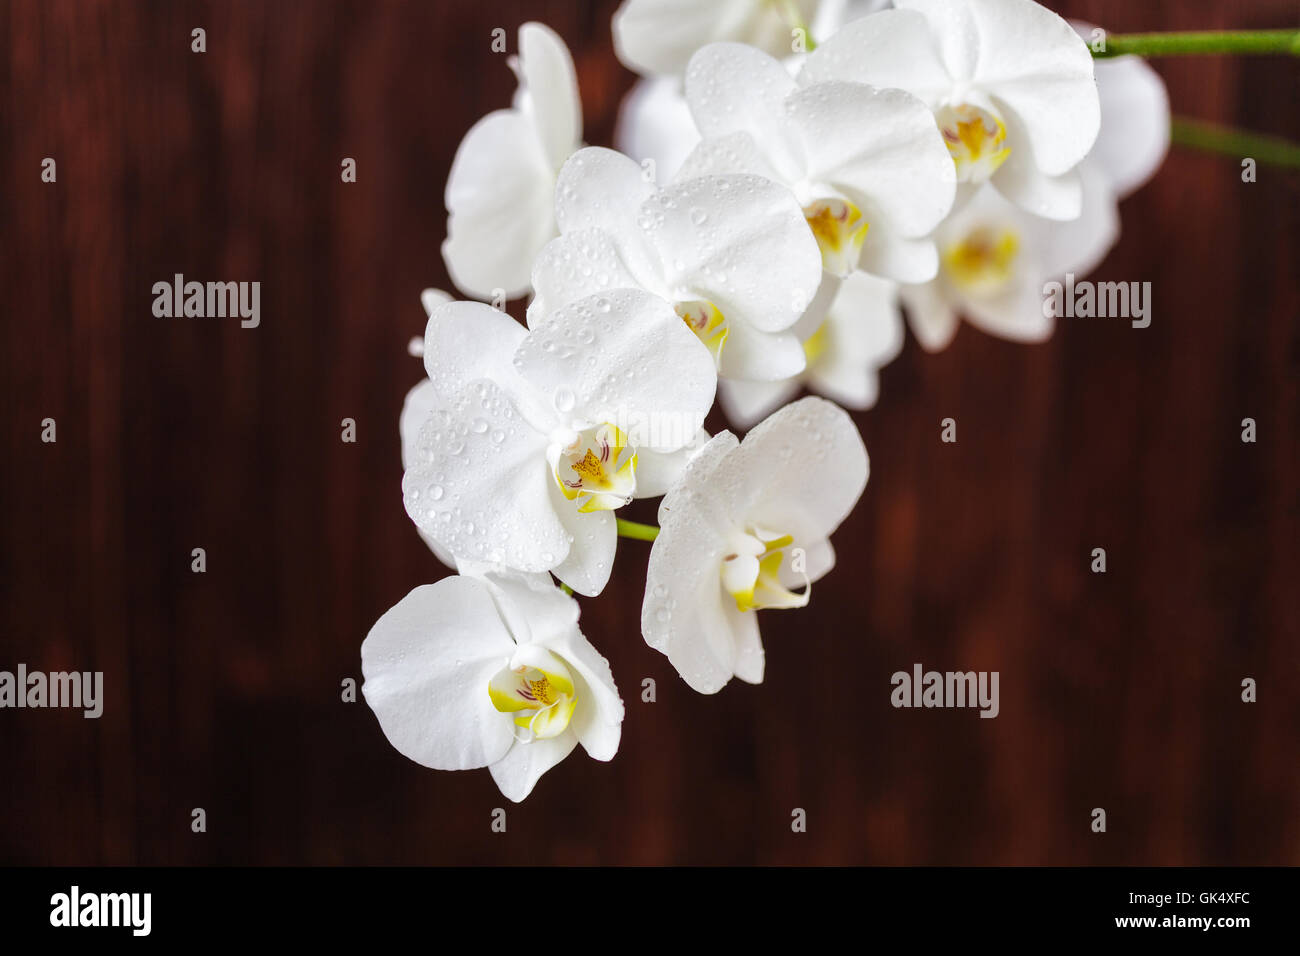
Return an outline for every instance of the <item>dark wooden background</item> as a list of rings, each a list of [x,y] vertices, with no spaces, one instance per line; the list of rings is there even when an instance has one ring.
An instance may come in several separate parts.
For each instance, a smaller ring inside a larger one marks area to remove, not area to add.
[[[1242,184],[1237,161],[1175,151],[1156,180],[1124,205],[1124,236],[1097,277],[1153,282],[1154,323],[1142,332],[1119,320],[1065,320],[1047,345],[1009,345],[965,327],[947,352],[927,356],[911,341],[884,374],[879,407],[858,417],[874,466],[865,498],[835,539],[841,561],[806,611],[764,614],[768,682],[696,697],[637,633],[647,545],[625,542],[608,591],[584,604],[584,630],[610,659],[628,705],[620,755],[609,765],[574,754],[492,835],[491,808],[506,805],[486,772],[428,772],[392,750],[365,704],[340,702],[340,681],[359,676],[359,645],[373,621],[413,587],[443,575],[402,510],[397,419],[403,396],[422,371],[404,348],[424,326],[418,291],[449,284],[438,252],[444,233],[443,187],[457,141],[481,114],[507,104],[515,83],[488,34],[534,17],[553,24],[575,51],[590,143],[609,145],[618,101],[633,79],[612,55],[609,2],[14,2],[0,3],[0,193],[4,431],[0,668],[104,670],[108,703],[100,721],[61,711],[0,711],[0,863],[685,863],[1198,864],[1300,863],[1297,450],[1299,176],[1261,167],[1258,183]],[[1199,58],[1158,63],[1178,112],[1300,139],[1300,60]],[[1205,3],[1079,0],[1058,9],[1121,30],[1297,25],[1294,0]],[[912,666],[1001,672],[1001,716],[891,709],[889,674]],[[199,280],[261,280],[263,324],[154,318],[151,285],[178,272]],[[959,443],[939,443],[940,419],[958,419]],[[1089,573],[1091,548],[1107,548],[1109,573]],[[357,159],[359,182],[340,183],[341,158]],[[1259,703],[1239,701],[1244,676],[1259,681]],[[41,444],[42,418],[57,419],[58,444]],[[1108,833],[1090,832],[1091,808],[1107,809]],[[1239,441],[1245,416],[1258,420],[1258,444]],[[341,418],[358,421],[357,444],[340,442]],[[57,158],[58,184],[39,181],[45,156]],[[208,53],[189,52],[194,26],[206,28]],[[642,678],[658,681],[658,702],[640,703]],[[207,549],[207,574],[190,572],[193,547]],[[207,810],[208,833],[190,832],[193,807]],[[808,833],[790,832],[794,807],[807,810]]]

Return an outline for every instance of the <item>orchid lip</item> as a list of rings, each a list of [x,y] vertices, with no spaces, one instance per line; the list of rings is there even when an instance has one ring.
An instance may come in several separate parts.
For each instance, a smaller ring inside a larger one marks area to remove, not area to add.
[[[942,250],[942,262],[945,273],[954,284],[968,294],[977,297],[993,296],[1002,291],[1013,278],[1019,250],[1019,236],[1012,228],[998,226],[980,226],[971,230],[959,241]]]
[[[690,300],[678,302],[674,305],[674,310],[692,332],[708,349],[714,360],[715,367],[720,367],[722,351],[730,332],[730,327],[724,314],[713,302],[705,300]]]
[[[1012,150],[1007,143],[1007,129],[1001,118],[991,110],[965,103],[941,107],[936,114],[936,120],[955,165],[958,181],[978,184],[988,180],[1009,156]]]
[[[811,594],[811,581],[806,570],[806,556],[801,548],[793,546],[793,537],[758,527],[734,534],[721,563],[721,579],[724,590],[735,600],[737,609],[742,612],[759,610],[802,607],[808,605]],[[803,576],[804,586],[802,592],[793,592],[780,582],[780,571],[788,556],[791,560],[789,569]]]
[[[567,729],[577,702],[577,694],[572,675],[564,661],[557,656],[539,647],[524,645],[530,653],[520,654],[489,680],[488,693],[494,708],[502,713],[515,715],[516,739],[523,743],[556,737]]]
[[[818,243],[824,270],[841,278],[850,274],[857,266],[870,224],[862,212],[854,203],[842,198],[822,198],[814,201],[805,206],[803,211],[809,227]]]
[[[604,422],[581,430],[559,429],[553,434],[548,456],[554,478],[565,498],[575,503],[579,512],[585,513],[604,510],[614,510],[628,503],[635,495],[637,455],[624,432],[612,423]]]

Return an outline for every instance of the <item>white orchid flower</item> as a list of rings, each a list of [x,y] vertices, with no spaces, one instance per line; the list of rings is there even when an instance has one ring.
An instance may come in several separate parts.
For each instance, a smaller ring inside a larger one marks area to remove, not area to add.
[[[640,162],[652,161],[656,181],[667,183],[673,180],[700,138],[684,95],[681,76],[650,75],[640,78],[625,96],[620,106],[614,137],[614,148]],[[889,0],[821,0],[810,28],[813,37],[829,36],[845,22],[865,15],[884,6]],[[783,57],[783,63],[789,72],[796,73],[804,58],[800,53]],[[696,49],[719,38],[697,39],[683,60],[683,68]],[[779,56],[790,51],[778,47],[767,51]]]
[[[797,203],[786,188],[753,175],[704,176],[657,189],[632,159],[608,149],[586,148],[576,153],[562,169],[556,188],[556,213],[561,235],[547,245],[534,266],[533,281],[537,293],[527,312],[532,327],[560,306],[600,291],[624,288],[645,290],[665,302],[696,336],[696,345],[724,377],[776,381],[802,371],[806,359],[799,339],[790,330],[811,303],[821,281],[820,255]]]
[[[482,303],[452,302],[434,310],[423,341],[432,404],[411,445],[402,487],[406,508],[414,523],[458,562],[499,564],[526,572],[550,571],[580,594],[597,595],[608,580],[616,545],[616,522],[611,511],[635,497],[661,495],[687,458],[713,400],[717,380],[711,359],[674,311],[656,298],[639,290],[623,289],[580,300],[537,321],[530,333],[508,316]]]
[[[1118,209],[1111,187],[1095,168],[1083,163],[1079,169],[1082,203],[1080,216],[1069,222],[1053,221],[1024,212],[986,184],[968,203],[956,211],[935,233],[942,261],[939,275],[929,283],[899,287],[911,327],[921,345],[931,352],[944,349],[955,335],[961,315],[988,334],[1018,342],[1042,342],[1052,335],[1055,319],[1044,310],[1043,283],[1071,271],[1081,276],[1098,266],[1120,234]]]
[[[541,23],[525,23],[518,33],[519,55],[508,61],[520,80],[513,107],[489,113],[475,124],[458,147],[447,182],[445,200],[449,215],[443,257],[453,281],[465,294],[491,300],[499,290],[511,299],[529,292],[531,264],[539,251],[554,235],[553,194],[555,178],[564,161],[581,145],[582,115],[572,58],[560,37]]]
[[[799,376],[777,383],[720,381],[718,396],[729,421],[742,428],[749,427],[797,395],[802,387],[858,411],[874,407],[878,394],[878,370],[898,356],[903,343],[903,322],[896,283],[857,271],[841,282],[830,285],[835,297],[824,318],[804,341],[808,367]]]
[[[703,140],[684,163],[678,178],[744,171],[784,184],[793,192],[819,245],[825,271],[840,278],[856,268],[899,280],[924,281],[935,274],[937,263],[933,244],[926,238],[952,207],[956,180],[954,166],[929,110],[921,101],[902,91],[840,81],[800,85],[780,62],[751,47],[733,43],[707,45],[694,55],[686,73],[685,94]]]
[[[1077,217],[1082,207],[1081,185],[1072,171],[1092,147],[1099,128],[1099,106],[1090,51],[1066,21],[1032,0],[897,0],[895,7],[846,24],[807,57],[800,80],[809,83],[843,80],[901,88],[919,97],[929,106],[950,150],[959,180],[965,185],[959,203],[972,195],[978,185],[989,180],[1008,200],[1037,215],[1064,221]]]
[[[1122,57],[1097,62],[1096,77],[1101,109],[1101,128],[1094,146],[1077,168],[1081,189],[1081,216],[1069,222],[1049,222],[1013,207],[985,188],[968,207],[956,211],[937,233],[944,264],[938,279],[924,286],[904,286],[902,292],[912,329],[923,346],[932,351],[945,348],[955,334],[961,314],[985,332],[1015,341],[1041,341],[1053,334],[1054,318],[1043,315],[1043,284],[1071,272],[1080,277],[1097,268],[1121,232],[1117,201],[1143,184],[1161,164],[1169,146],[1170,113],[1167,92],[1158,74],[1140,57]],[[1076,23],[1080,35],[1087,36],[1093,28]]]
[[[738,41],[775,54],[790,54],[794,47],[794,27],[814,21],[819,5],[818,0],[705,0],[625,0],[614,15],[612,27],[615,47],[619,59],[630,69],[643,75],[680,75],[695,51],[704,44],[717,41]]]
[[[363,693],[391,744],[403,755],[424,766],[443,771],[488,767],[503,795],[517,803],[527,797],[541,776],[581,743],[591,758],[610,761],[619,747],[624,708],[607,662],[578,630],[578,603],[554,587],[548,576],[495,573],[480,579],[456,575],[413,590],[375,623],[362,645]]]
[[[754,684],[762,681],[765,663],[756,613],[760,609],[801,607],[808,603],[811,584],[834,566],[834,554],[828,539],[859,499],[868,478],[868,455],[856,428],[846,412],[824,399],[809,397],[782,408],[751,431],[741,443],[728,431],[713,437],[688,464],[679,483],[664,497],[659,510],[660,531],[651,549],[641,627],[647,644],[664,653],[690,687],[702,693],[715,693],[734,676]]]

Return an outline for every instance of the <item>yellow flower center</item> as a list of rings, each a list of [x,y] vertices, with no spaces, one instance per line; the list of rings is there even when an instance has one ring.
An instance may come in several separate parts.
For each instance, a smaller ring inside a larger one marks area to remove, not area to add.
[[[1001,119],[990,111],[967,104],[943,107],[935,116],[948,149],[954,161],[959,182],[982,183],[992,176],[1010,154],[1010,147],[1006,145],[1007,130]]]
[[[569,670],[561,659],[541,647],[529,647],[527,656],[532,663],[523,663],[503,668],[489,682],[489,697],[497,712],[516,714],[514,722],[525,734],[519,738],[525,742],[557,736],[567,728],[577,702],[576,690]]]
[[[724,315],[713,303],[705,300],[694,300],[677,303],[673,308],[691,330],[709,350],[717,366],[720,362],[721,351],[730,332]]]
[[[636,453],[628,444],[626,434],[612,423],[602,423],[581,431],[559,433],[548,450],[548,457],[555,479],[566,499],[576,502],[580,511],[585,513],[622,507],[632,499],[636,486]]]
[[[733,598],[739,611],[806,606],[810,598],[811,585],[806,572],[804,551],[793,547],[793,537],[759,529],[750,529],[733,536],[729,550],[723,557],[721,569],[722,586]],[[781,583],[780,572],[788,556],[790,560],[790,571],[804,576],[804,590],[796,594]]]
[[[819,245],[824,270],[842,278],[856,269],[869,226],[860,209],[851,202],[841,199],[820,199],[804,207],[804,215]]]
[[[972,295],[987,296],[999,293],[1012,278],[1019,245],[1018,235],[1012,229],[981,226],[972,230],[960,241],[946,248],[941,255],[946,273],[955,285]]]

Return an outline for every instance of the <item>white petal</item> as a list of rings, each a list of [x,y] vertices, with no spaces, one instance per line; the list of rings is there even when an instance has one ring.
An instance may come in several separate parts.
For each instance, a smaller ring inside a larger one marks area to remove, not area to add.
[[[902,282],[917,283],[929,281],[937,274],[939,263],[937,250],[932,239],[908,239],[881,229],[869,229],[858,265],[862,270]]]
[[[527,309],[527,319],[531,329],[550,312],[605,289],[640,288],[640,279],[633,276],[624,263],[617,246],[609,234],[600,229],[582,229],[569,232],[554,239],[546,245],[534,264],[533,279],[535,294]]]
[[[898,89],[879,89],[855,83],[837,82],[810,85],[792,94],[786,102],[787,111],[801,134],[807,154],[809,179],[833,184],[864,210],[873,231],[883,226],[906,237],[923,237],[935,228],[952,207],[956,178],[955,167],[930,110],[918,99]]]
[[[680,75],[693,53],[700,47],[713,41],[734,40],[777,54],[790,52],[792,44],[791,29],[785,10],[778,4],[748,0],[625,0],[613,18],[614,43],[619,59],[632,70],[645,74]],[[805,22],[809,20],[816,6],[816,0],[793,0]]]
[[[406,471],[403,481],[404,504],[417,526],[439,540],[458,560],[487,561],[526,571],[547,571],[568,556],[569,536],[556,514],[549,489],[554,479],[546,459],[547,438],[524,420],[505,393],[491,382],[480,381],[446,402],[446,407],[435,412],[420,429],[414,451],[417,463]]]
[[[731,325],[741,322],[763,332],[777,332],[791,327],[808,307],[818,289],[822,277],[821,254],[794,195],[784,187],[756,176],[733,175],[700,178],[674,183],[643,206],[645,219],[653,225],[648,235],[663,264],[666,283],[684,297],[710,301],[720,309]]]
[[[519,68],[523,82],[522,89],[526,94],[539,135],[552,169],[557,170],[580,143],[582,131],[581,103],[572,59],[563,41],[553,30],[541,23],[527,21],[519,30]]]
[[[1170,109],[1167,90],[1158,73],[1140,56],[1125,56],[1098,61],[1095,66],[1101,113],[1101,129],[1088,161],[1097,161],[1110,180],[1117,195],[1121,198],[1136,190],[1152,176],[1162,163],[1168,150],[1170,137]]]
[[[903,0],[899,5],[920,9],[937,17],[952,18],[957,10],[975,20],[979,38],[979,58],[972,85],[998,100],[1005,121],[1009,110],[1023,127],[1007,138],[1014,152],[1028,142],[1039,168],[1046,175],[1057,176],[1077,165],[1092,147],[1100,126],[1100,113],[1091,52],[1067,21],[1031,0]]]
[[[730,431],[723,431],[711,438],[688,462],[678,483],[668,490],[660,504],[658,518],[661,525],[668,522],[673,512],[687,507],[692,499],[699,495],[709,497],[709,504],[702,512],[717,517],[716,532],[720,535],[734,524],[734,516],[725,493],[719,494],[719,488],[712,478],[739,446],[739,440]]]
[[[735,649],[734,666],[735,677],[752,684],[761,684],[764,678],[765,666],[765,653],[761,640],[757,612],[740,612],[732,602],[730,606],[723,604],[724,611],[731,626],[731,634]]]
[[[777,168],[749,131],[740,131],[701,141],[684,161],[677,175],[677,180],[682,181],[703,176],[741,173],[756,175],[775,182],[790,185],[794,182],[788,175]]]
[[[578,702],[571,725],[579,741],[593,759],[605,761],[612,759],[618,748],[624,716],[624,705],[617,688],[608,662],[579,631],[572,629],[546,642],[546,647],[561,657],[570,667],[577,685]]]
[[[654,163],[655,178],[660,184],[672,181],[686,158],[699,142],[700,138],[678,80],[667,78],[639,80],[624,98],[620,107],[615,134],[615,148],[642,164],[648,159]]]
[[[482,303],[461,301],[446,304],[434,310],[427,323],[424,339],[424,361],[426,372],[435,389],[444,399],[461,394],[471,383],[488,379],[507,394],[520,412],[538,428],[549,428],[550,416],[545,406],[529,384],[522,379],[513,361],[515,352],[526,337],[527,330],[507,314]]]
[[[1111,180],[1090,155],[1078,168],[1081,187],[1081,215],[1069,222],[1037,221],[1026,239],[1034,245],[1044,278],[1059,276],[1071,271],[1080,277],[1097,268],[1118,240],[1120,233],[1120,215]]]
[[[737,380],[724,380],[719,383],[719,400],[729,422],[741,428],[749,428],[771,412],[797,395],[802,386],[798,377],[774,382],[753,382]]]
[[[556,220],[561,233],[597,228],[608,233],[627,261],[629,250],[624,248],[625,243],[639,243],[643,240],[636,226],[636,217],[642,203],[655,192],[655,184],[635,161],[615,151],[598,147],[586,147],[570,157],[561,170],[556,184],[555,197]]]
[[[717,693],[735,673],[738,644],[735,628],[753,626],[753,621],[740,623],[738,613],[728,614],[725,602],[735,611],[735,601],[722,589],[720,569],[726,541],[711,522],[717,515],[699,513],[707,508],[697,499],[683,501],[683,507],[664,516],[661,509],[661,530],[652,547],[647,572],[647,585],[642,611],[642,635],[650,646],[664,653],[687,684],[700,693]]]
[[[426,317],[432,314],[435,309],[442,305],[452,301],[454,297],[444,291],[433,288],[423,289],[420,295],[421,303],[426,313]]]
[[[868,476],[868,457],[859,432],[848,414],[831,402],[808,396],[781,409],[750,431],[735,454],[726,459],[713,478],[733,498],[733,505],[751,525],[781,530],[794,536],[796,546],[828,537],[853,508],[865,488]]]
[[[420,428],[436,408],[441,407],[441,402],[431,382],[426,378],[408,392],[399,419],[399,432],[401,443],[403,470],[409,468],[415,460],[417,440]],[[440,561],[453,570],[458,568],[453,555],[430,533],[417,529],[422,539]]]
[[[636,498],[660,497],[680,480],[683,471],[689,461],[709,440],[708,432],[701,429],[690,443],[672,452],[659,452],[646,448],[638,449]]]
[[[503,757],[490,765],[491,776],[504,796],[515,802],[521,802],[529,795],[542,775],[567,757],[577,744],[577,738],[570,728],[554,738],[536,739],[528,743],[515,743]]]
[[[796,87],[795,81],[781,63],[753,47],[736,43],[714,43],[700,49],[691,59],[685,78],[685,95],[700,134],[706,140],[741,132],[749,133],[787,181],[798,179],[806,162],[783,107],[785,99]]]
[[[954,83],[942,58],[939,42],[925,17],[913,10],[885,10],[848,23],[832,36],[820,43],[805,62],[799,77],[800,84],[840,80],[863,83],[880,88],[902,89],[922,99],[932,109],[940,105],[953,89]]]
[[[556,482],[550,481],[553,508],[572,540],[567,556],[552,569],[552,573],[576,592],[588,596],[598,595],[604,589],[611,573],[618,542],[615,515],[609,511],[580,512],[574,503],[565,499]]]
[[[1059,175],[1049,175],[1043,172],[1037,157],[1024,138],[1024,127],[1014,115],[1004,112],[1009,141],[1017,144],[990,180],[1002,195],[1021,208],[1036,215],[1055,220],[1068,220],[1076,218],[1080,214],[1082,198],[1077,170],[1070,170]]]
[[[951,303],[944,294],[943,286],[938,279],[924,284],[916,285],[904,285],[900,287],[900,295],[906,307],[906,316],[913,333],[923,348],[931,352],[941,351],[950,344],[957,331],[959,319]]]
[[[445,201],[449,212],[447,240],[443,243],[443,256],[455,285],[468,294],[490,299],[499,288],[510,298],[528,292],[533,259],[554,233],[553,198],[554,175],[531,121],[513,109],[490,113],[474,125],[459,146],[448,178]]]
[[[583,424],[610,422],[625,431],[632,443],[670,452],[693,440],[713,402],[717,376],[712,356],[667,302],[637,289],[619,289],[581,300],[554,311],[537,322],[516,351],[515,364],[539,393],[552,396],[558,415],[569,414]]]
[[[510,719],[494,709],[487,692],[488,682],[510,657],[515,647],[485,586],[471,579],[455,576],[415,589],[376,622],[362,645],[363,693],[391,744],[405,756],[430,768],[452,770],[482,767],[500,759],[512,745],[513,731]]]
[[[801,340],[793,332],[766,333],[755,330],[742,323],[732,326],[722,352],[719,374],[725,378],[752,381],[780,381],[800,374],[806,366],[806,356]]]
[[[901,349],[903,339],[902,318],[897,301],[897,287],[891,282],[858,271],[847,278],[831,310],[826,332],[828,339],[825,350],[807,374],[809,385],[823,395],[855,409],[864,409],[874,406],[878,391],[877,370],[895,358]]]
[[[1054,327],[1054,319],[1044,314],[1044,299],[1042,288],[1045,278],[1036,271],[1028,275],[1017,275],[1002,293],[995,297],[964,300],[962,310],[970,323],[989,334],[1012,341],[1028,343],[1040,342],[1050,338]]]
[[[403,469],[409,468],[416,459],[416,444],[419,430],[435,409],[443,406],[431,382],[426,377],[408,392],[399,418],[399,433],[401,441],[401,453]]]
[[[480,576],[495,601],[502,620],[518,644],[538,643],[544,646],[564,635],[578,632],[579,607],[577,601],[556,587],[550,575],[545,573],[526,573],[499,566],[485,566]]]
[[[803,559],[804,565],[802,573],[792,570],[792,560],[783,562],[778,577],[783,586],[793,589],[801,587],[805,584],[804,575],[814,583],[822,578],[834,568],[837,559],[829,538],[809,543],[803,548],[804,552]]]

